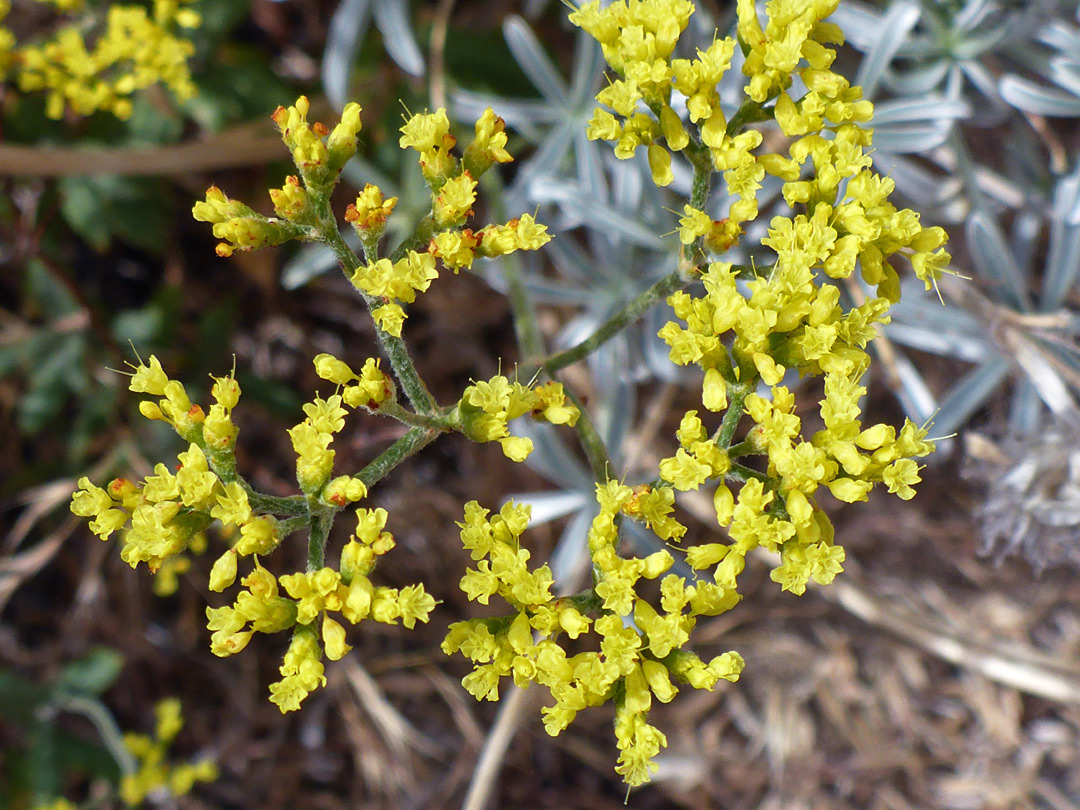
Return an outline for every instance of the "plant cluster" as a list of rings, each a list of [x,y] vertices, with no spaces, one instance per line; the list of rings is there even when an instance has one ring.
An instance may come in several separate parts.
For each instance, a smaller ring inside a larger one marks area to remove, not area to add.
[[[493,165],[510,161],[503,121],[488,108],[476,121],[471,142],[460,151],[445,110],[408,116],[398,145],[417,151],[430,209],[393,249],[382,244],[397,201],[369,183],[344,214],[362,248],[359,256],[348,246],[329,200],[340,173],[357,148],[361,107],[349,104],[334,128],[309,122],[306,98],[273,114],[299,174],[270,192],[276,216],[266,217],[212,187],[192,213],[212,226],[220,255],[301,240],[327,246],[369,310],[388,368],[372,357],[357,365],[323,353],[313,360],[318,376],[335,387],[304,406],[305,419],[290,430],[299,494],[281,498],[256,491],[236,468],[234,410],[241,394],[234,375],[215,379],[209,408],[191,402],[182,382],[170,379],[155,356],[134,366],[130,389],[150,397],[139,408],[148,419],[166,421],[187,444],[175,473],[162,463],[141,483],[118,478],[102,488],[83,478],[71,506],[103,540],[120,531],[124,561],[159,569],[216,521],[227,544],[209,575],[213,592],[241,586],[231,604],[206,608],[213,652],[221,656],[241,652],[255,633],[292,633],[270,700],[288,712],[325,681],[322,657],[336,660],[349,652],[347,624],[428,622],[436,603],[422,583],[397,589],[375,584],[377,560],[395,547],[387,511],[363,505],[373,487],[399,464],[445,433],[458,432],[476,442],[496,442],[514,462],[528,459],[535,442],[510,424],[522,417],[575,430],[594,477],[595,512],[587,533],[593,580],[583,591],[558,596],[551,566],[535,564],[522,541],[531,509],[511,501],[494,514],[476,502],[465,504],[460,536],[474,563],[459,582],[468,597],[486,606],[495,595],[510,608],[506,615],[453,623],[442,648],[474,662],[463,684],[478,699],[497,700],[502,677],[547,687],[554,702],[544,709],[545,728],[556,735],[584,708],[613,702],[619,773],[631,787],[648,781],[666,737],[648,721],[653,699],[668,703],[683,686],[708,690],[739,677],[744,661],[735,651],[704,661],[689,646],[697,620],[733,609],[747,555],[759,548],[773,557],[772,580],[798,595],[813,581],[827,586],[842,569],[845,555],[818,500],[825,491],[845,502],[865,501],[876,484],[907,500],[920,479],[917,459],[933,451],[924,425],[863,424],[860,406],[870,343],[900,295],[899,269],[905,261],[929,290],[949,265],[943,229],[923,227],[918,214],[890,203],[894,183],[871,171],[871,104],[831,66],[843,31],[826,21],[839,0],[774,0],[762,25],[752,0],[739,1],[737,37],[719,38],[687,59],[675,55],[695,8],[689,0],[594,0],[574,10],[570,19],[598,42],[613,75],[588,128],[588,138],[612,142],[616,158],[627,159],[644,146],[654,183],[668,185],[682,159],[693,169],[690,196],[679,219],[679,266],[578,345],[511,374],[473,382],[453,404],[437,403],[412,362],[406,342],[407,307],[445,272],[544,246],[548,230],[526,213],[507,222],[473,226],[478,181]],[[702,406],[683,415],[671,453],[659,463],[655,479],[635,486],[617,479],[591,416],[557,378],[560,370],[594,351],[663,297],[676,314],[660,331],[675,364],[697,366]],[[358,473],[335,474],[333,442],[357,408],[402,422],[409,431]],[[778,179],[791,216],[773,216],[761,244],[773,256],[770,265],[737,265],[723,259],[759,216],[758,193],[767,175]],[[676,515],[676,492],[709,491],[724,539],[681,547],[688,530]],[[296,532],[307,532],[307,570],[275,577],[260,562]],[[747,89],[737,112],[727,115],[716,89],[740,49]],[[354,509],[356,527],[335,565],[327,564],[329,528],[344,509]],[[732,201],[727,218],[715,222],[705,211],[714,175],[722,177]],[[622,541],[629,524],[649,529],[660,549],[637,557]],[[858,277],[873,292],[863,303],[845,306],[837,284]],[[821,402],[797,402],[791,383],[799,377],[820,378]],[[761,126],[780,130],[767,147]],[[675,574],[676,555],[692,574]]]
[[[60,120],[67,109],[81,117],[103,110],[125,120],[133,111],[131,96],[137,91],[159,83],[167,86],[180,101],[193,97],[195,90],[187,63],[196,47],[183,33],[200,26],[200,14],[190,7],[194,0],[154,0],[152,10],[133,4],[110,3],[106,9],[87,9],[84,0],[36,0],[38,5],[51,7],[54,12],[73,18],[59,25],[46,37],[19,43],[14,33],[2,25],[11,10],[11,0],[0,0],[0,81],[12,80],[23,93],[43,92],[46,96],[46,116]]]

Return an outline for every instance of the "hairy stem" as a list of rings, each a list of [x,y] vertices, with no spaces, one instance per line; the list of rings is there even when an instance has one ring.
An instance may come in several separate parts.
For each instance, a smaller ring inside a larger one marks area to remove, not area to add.
[[[435,440],[446,428],[439,429],[419,427],[414,427],[361,470],[356,476],[369,488],[375,484],[401,463]]]
[[[287,516],[300,516],[306,518],[308,509],[306,499],[300,495],[282,497],[269,495],[256,491],[244,480],[238,477],[239,482],[247,495],[250,505],[254,511],[264,514]]]
[[[389,257],[392,262],[398,261],[406,256],[409,251],[422,247],[426,247],[438,229],[432,215],[428,214],[419,221],[411,234],[403,239],[401,243],[393,250]]]
[[[584,451],[594,477],[599,482],[606,482],[610,475],[610,458],[605,444],[588,414],[577,397],[567,389],[566,396],[578,409],[580,414],[574,428],[577,433],[579,441]]]
[[[551,374],[582,359],[597,349],[643,315],[648,309],[674,292],[682,289],[690,284],[695,278],[686,274],[680,269],[675,271],[661,279],[634,299],[602,325],[591,335],[579,344],[544,360],[534,361],[526,365],[531,375],[538,367]]]
[[[440,431],[447,431],[454,428],[452,413],[446,414],[441,413],[433,415],[415,413],[407,410],[397,403],[388,401],[381,404],[378,408],[378,413],[395,419],[409,426]]]
[[[730,446],[743,412],[744,401],[751,391],[748,387],[738,386],[728,386],[729,405],[714,440],[721,449],[727,450]]]
[[[325,558],[325,548],[328,537],[337,509],[320,504],[313,500],[309,505],[311,512],[310,528],[307,557],[307,572],[319,571],[324,566]]]

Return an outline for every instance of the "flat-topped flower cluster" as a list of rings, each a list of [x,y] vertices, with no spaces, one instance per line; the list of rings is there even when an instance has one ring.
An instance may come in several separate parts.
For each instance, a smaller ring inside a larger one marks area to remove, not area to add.
[[[745,663],[736,651],[703,660],[689,646],[697,621],[729,611],[740,602],[739,577],[755,548],[776,555],[771,577],[787,591],[801,595],[812,581],[826,586],[843,568],[845,554],[818,499],[825,490],[843,502],[864,501],[877,483],[906,500],[919,480],[918,458],[933,450],[925,426],[864,425],[859,406],[871,357],[866,350],[899,294],[898,260],[902,257],[929,287],[946,268],[945,234],[888,202],[893,186],[870,169],[870,103],[830,68],[842,33],[825,20],[839,0],[772,0],[762,28],[752,0],[739,0],[738,39],[717,39],[693,58],[674,58],[694,6],[687,0],[595,0],[572,12],[570,19],[598,39],[615,77],[600,94],[588,136],[613,142],[620,159],[645,146],[655,183],[670,184],[675,154],[694,168],[693,192],[680,220],[681,267],[661,284],[677,317],[660,331],[674,363],[702,369],[701,406],[682,415],[673,450],[651,482],[631,487],[595,464],[597,512],[587,535],[593,582],[580,593],[560,596],[550,567],[536,564],[523,542],[530,507],[508,503],[495,515],[475,502],[466,504],[459,538],[475,563],[459,581],[468,598],[487,606],[497,596],[509,613],[451,624],[442,649],[465,655],[475,666],[462,683],[478,699],[497,700],[502,677],[547,688],[553,702],[542,711],[546,730],[557,735],[585,708],[613,702],[619,773],[630,786],[648,781],[667,738],[648,721],[653,701],[669,702],[682,686],[708,690],[739,677]],[[444,433],[456,431],[477,442],[498,442],[505,457],[521,462],[534,448],[510,423],[526,416],[577,431],[587,455],[598,452],[591,421],[556,376],[573,352],[538,362],[527,383],[510,375],[472,382],[453,405],[439,405],[416,370],[403,337],[410,305],[438,279],[440,266],[454,272],[518,250],[537,250],[550,239],[545,228],[526,213],[503,224],[470,227],[482,173],[510,159],[503,122],[487,109],[460,153],[445,110],[409,116],[401,130],[400,147],[415,150],[430,193],[430,211],[393,250],[381,245],[397,200],[368,184],[344,213],[363,245],[360,257],[347,246],[329,202],[339,172],[356,151],[361,109],[350,103],[334,129],[308,121],[309,103],[303,98],[273,115],[299,172],[270,194],[276,216],[265,216],[212,187],[192,213],[212,225],[219,255],[300,240],[326,243],[367,306],[389,368],[367,357],[359,371],[327,353],[314,358],[316,373],[336,389],[304,406],[305,418],[291,430],[299,495],[282,498],[256,492],[236,470],[234,410],[241,392],[233,376],[215,379],[209,412],[191,403],[182,384],[167,377],[156,357],[135,366],[130,389],[151,396],[140,408],[145,417],[167,421],[188,445],[174,474],[163,464],[140,485],[119,478],[102,489],[83,479],[72,506],[102,539],[122,530],[124,560],[158,569],[186,550],[216,520],[226,544],[209,573],[211,591],[241,586],[231,604],[207,608],[212,651],[222,656],[240,652],[256,633],[293,633],[271,700],[288,712],[325,681],[322,657],[337,660],[349,651],[347,626],[370,620],[410,627],[429,620],[436,603],[422,584],[390,589],[372,579],[378,560],[395,547],[385,510],[359,505],[356,525],[335,566],[325,563],[330,525],[341,510],[360,503],[390,470]],[[334,440],[357,408],[400,421],[405,434],[358,473],[335,475]],[[739,268],[721,258],[758,216],[757,193],[766,174],[780,177],[792,215],[775,217],[763,242],[776,256],[769,266]],[[722,538],[681,548],[689,533],[676,514],[677,492],[708,489]],[[307,570],[275,577],[261,562],[298,530],[307,532]],[[716,90],[738,46],[745,53],[746,100],[728,119]],[[640,558],[623,548],[621,526],[636,520],[655,533],[657,550]],[[730,201],[726,218],[715,222],[707,212],[711,178],[724,176]],[[774,121],[786,142],[785,153],[762,152],[761,122]],[[796,400],[796,380],[819,376],[823,394],[814,406]],[[807,437],[802,423],[812,408],[823,426]],[[694,575],[672,573],[678,553]]]
[[[181,102],[196,94],[187,61],[195,53],[195,45],[182,34],[201,25],[201,15],[191,7],[193,0],[154,0],[151,10],[137,4],[110,3],[102,15],[95,9],[86,9],[84,0],[36,0],[74,18],[44,39],[18,44],[12,32],[1,25],[10,10],[10,0],[0,0],[0,82],[12,75],[21,93],[43,92],[46,97],[46,115],[59,120],[68,111],[82,117],[102,110],[125,120],[133,111],[132,94],[157,83],[167,86]]]

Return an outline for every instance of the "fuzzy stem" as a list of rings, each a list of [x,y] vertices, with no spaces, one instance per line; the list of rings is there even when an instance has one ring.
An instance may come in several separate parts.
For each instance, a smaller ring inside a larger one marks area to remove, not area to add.
[[[407,410],[397,403],[388,401],[381,404],[376,411],[380,414],[388,416],[412,427],[441,431],[446,431],[454,428],[452,415],[447,414],[437,415],[418,414]]]
[[[311,516],[306,514],[289,517],[278,522],[278,530],[282,538],[291,534],[309,527],[311,523]]]
[[[750,392],[748,388],[737,386],[730,386],[728,391],[729,397],[729,405],[716,436],[714,440],[718,447],[725,450],[729,448],[742,415],[745,400]]]
[[[610,458],[605,444],[595,427],[587,412],[573,392],[566,388],[566,396],[578,409],[580,413],[574,428],[577,433],[579,441],[584,451],[594,477],[599,482],[606,482],[610,475]]]
[[[256,491],[244,480],[238,477],[237,479],[248,496],[249,504],[256,513],[287,516],[299,516],[307,518],[307,506],[306,499],[299,495],[283,497],[269,495]]]
[[[694,276],[686,275],[681,269],[672,272],[641,293],[582,342],[571,348],[542,360],[527,364],[530,376],[536,368],[541,368],[551,374],[582,359],[594,351],[639,318],[656,303],[667,298],[670,294],[687,286],[694,280]]]
[[[325,556],[325,548],[329,533],[337,509],[317,503],[313,500],[308,504],[311,512],[310,528],[307,557],[307,572],[319,571],[324,566]]]
[[[406,237],[402,241],[392,252],[389,257],[392,262],[398,261],[406,256],[408,252],[427,245],[438,230],[432,214],[428,214],[418,222],[412,233]]]
[[[429,444],[447,428],[438,429],[419,427],[414,427],[361,470],[356,476],[369,488],[378,482],[403,461],[410,457]]]

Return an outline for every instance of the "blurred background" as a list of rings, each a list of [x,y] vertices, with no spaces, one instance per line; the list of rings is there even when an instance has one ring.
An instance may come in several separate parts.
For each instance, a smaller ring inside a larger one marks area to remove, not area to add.
[[[604,76],[598,47],[566,23],[564,5],[543,0],[218,0],[193,4],[203,22],[188,32],[193,94],[184,100],[158,84],[133,94],[130,118],[50,110],[46,93],[19,90],[16,64],[0,87],[0,808],[39,808],[62,796],[85,806],[112,806],[120,731],[151,732],[156,702],[178,696],[187,721],[169,755],[179,761],[214,758],[221,777],[180,798],[151,795],[155,807],[260,808],[621,807],[627,796],[614,767],[611,707],[585,712],[557,739],[543,733],[538,691],[479,705],[458,685],[467,668],[438,649],[448,623],[474,614],[455,584],[466,560],[454,524],[470,498],[492,508],[510,495],[534,504],[528,541],[567,578],[579,568],[593,501],[589,469],[566,435],[530,428],[537,449],[526,467],[455,436],[441,439],[371,492],[372,505],[387,507],[398,547],[378,568],[385,585],[424,581],[442,605],[417,631],[365,624],[302,711],[284,717],[266,699],[287,639],[260,636],[239,656],[217,660],[208,650],[206,577],[216,554],[192,554],[156,573],[134,572],[67,510],[77,477],[142,476],[181,449],[172,432],[141,417],[118,369],[153,352],[198,400],[233,365],[244,393],[238,408],[240,468],[262,492],[294,493],[293,455],[286,432],[319,385],[310,358],[328,351],[355,365],[376,351],[370,318],[327,252],[302,245],[217,258],[209,228],[189,215],[209,184],[270,214],[269,189],[293,170],[269,113],[306,93],[316,119],[331,123],[347,100],[364,105],[361,151],[339,186],[339,213],[367,181],[400,198],[390,234],[404,235],[429,201],[414,159],[396,147],[403,112],[445,106],[462,133],[487,105],[507,120],[515,162],[486,178],[479,223],[535,211],[557,237],[540,254],[514,255],[436,283],[411,312],[406,333],[421,372],[441,402],[528,355],[571,347],[675,265],[677,216],[692,174],[678,165],[672,189],[655,189],[642,162],[618,160],[583,134]],[[760,562],[747,565],[742,604],[698,627],[695,647],[706,657],[735,648],[748,662],[742,680],[653,710],[669,741],[652,784],[629,795],[633,808],[1080,808],[1080,346],[1080,18],[1074,1],[844,0],[834,18],[849,36],[837,62],[876,104],[874,166],[895,179],[899,201],[950,232],[955,271],[936,294],[911,285],[880,340],[865,409],[874,421],[932,420],[939,442],[915,501],[873,497],[869,506],[830,509],[848,560],[843,577],[800,598],[779,591]],[[586,401],[621,475],[633,483],[650,479],[701,383],[671,364],[656,331],[669,317],[663,304],[565,376]],[[14,0],[3,24],[17,43],[46,41],[72,22],[91,32],[111,4],[91,1],[69,15],[64,4]],[[402,433],[396,424],[359,414],[336,442],[338,470],[357,470]],[[685,44],[704,46],[733,27],[734,4],[701,0]],[[506,289],[521,282],[543,346],[520,347]],[[778,183],[761,190],[762,217],[732,254],[743,262],[782,203]],[[708,511],[690,497],[680,503],[693,543],[713,536]],[[299,542],[267,562],[279,574],[304,565]],[[743,94],[737,62],[720,89],[733,110]],[[709,206],[718,219],[728,204],[720,181]],[[849,303],[865,294],[857,282],[842,290]]]

